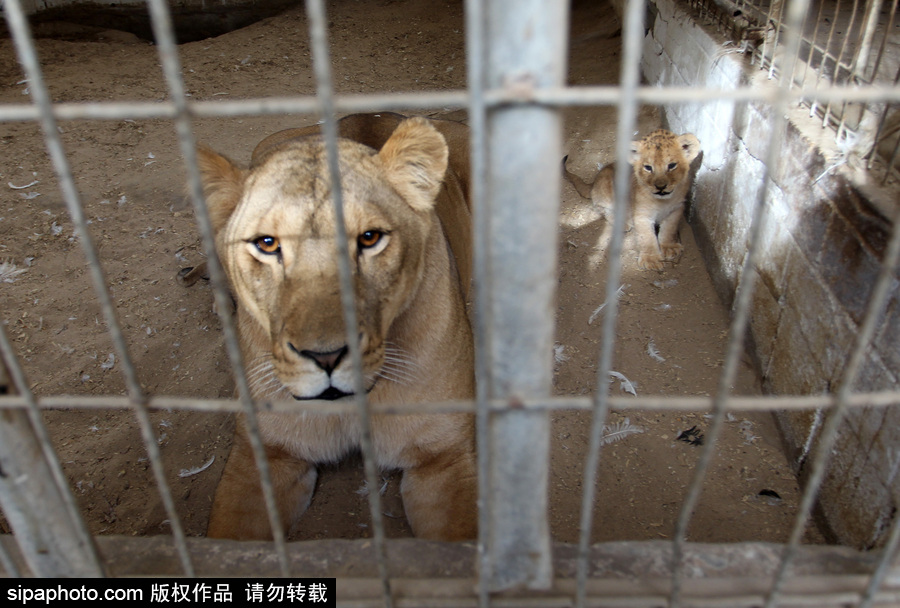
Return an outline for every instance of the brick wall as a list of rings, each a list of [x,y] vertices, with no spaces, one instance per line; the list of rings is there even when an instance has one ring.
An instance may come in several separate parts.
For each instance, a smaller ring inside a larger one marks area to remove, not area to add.
[[[759,273],[751,316],[749,341],[767,392],[786,395],[825,393],[837,385],[857,333],[890,230],[890,223],[880,211],[897,204],[896,199],[881,202],[864,186],[855,185],[844,168],[830,168],[828,143],[805,123],[805,112],[794,110],[784,136],[784,153],[767,189],[770,212],[764,231],[764,255],[754,271]],[[751,214],[762,184],[763,164],[771,128],[771,109],[763,104],[708,103],[670,105],[663,111],[671,131],[695,133],[702,142],[703,154],[688,215],[722,300],[731,304],[746,251]],[[900,414],[895,409],[875,408],[852,411],[843,426],[822,491],[819,512],[838,542],[867,548],[878,544],[895,511],[900,485],[896,480],[900,459]],[[700,25],[673,0],[655,0],[644,46],[643,73],[649,84],[711,87],[772,86],[765,73],[749,65],[744,56],[726,52],[725,39]],[[895,281],[891,301],[855,387],[867,391],[900,387],[900,281]],[[789,454],[802,478],[805,459],[820,427],[823,412],[777,413]]]

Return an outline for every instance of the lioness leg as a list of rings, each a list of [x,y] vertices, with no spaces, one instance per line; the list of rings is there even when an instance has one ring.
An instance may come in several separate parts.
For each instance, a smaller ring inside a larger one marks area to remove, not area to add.
[[[474,452],[449,455],[442,454],[421,465],[404,470],[401,486],[401,492],[406,515],[415,536],[419,538],[449,541],[471,539],[477,537],[477,472]]]
[[[259,475],[246,432],[239,426],[229,458],[216,491],[206,536],[241,540],[260,539],[269,539],[273,537],[259,479]],[[294,457],[281,448],[266,446],[266,453],[276,500],[284,531],[289,530],[291,526],[307,508],[315,487],[317,472],[313,464]]]

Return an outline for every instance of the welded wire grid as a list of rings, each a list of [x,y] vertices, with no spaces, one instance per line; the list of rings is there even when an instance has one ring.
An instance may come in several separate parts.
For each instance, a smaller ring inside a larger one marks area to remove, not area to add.
[[[802,26],[810,13],[808,0],[753,6],[766,16],[742,29],[754,43],[756,57],[770,68],[777,65],[778,86],[769,89],[709,90],[647,88],[638,85],[638,68],[645,7],[641,1],[626,5],[622,82],[616,87],[487,89],[484,82],[486,46],[503,42],[485,40],[483,1],[467,0],[468,91],[355,96],[335,96],[330,80],[324,6],[321,0],[309,0],[308,8],[317,85],[317,96],[223,102],[190,102],[186,99],[168,5],[164,0],[148,0],[154,32],[170,94],[168,102],[51,104],[20,0],[5,0],[5,12],[35,103],[0,107],[0,121],[38,120],[76,230],[90,266],[92,280],[126,377],[128,397],[74,398],[52,397],[37,399],[28,391],[22,370],[0,323],[0,352],[20,395],[0,397],[0,407],[29,409],[33,424],[41,429],[39,407],[130,407],[136,412],[185,576],[195,575],[192,559],[165,477],[148,410],[161,407],[240,411],[247,414],[275,539],[274,546],[282,575],[291,574],[260,438],[254,428],[254,408],[247,385],[221,266],[217,261],[197,168],[191,122],[195,117],[279,114],[292,112],[319,113],[323,119],[331,172],[337,177],[335,113],[468,106],[472,130],[473,195],[477,232],[490,201],[485,184],[489,170],[486,160],[488,109],[523,102],[554,107],[612,104],[620,106],[617,156],[625,158],[638,104],[699,100],[762,101],[773,104],[775,120],[782,121],[788,105],[807,99],[815,109],[825,104],[825,121],[842,129],[839,107],[854,103],[890,105],[900,102],[896,76],[883,79],[885,40],[878,44],[865,32],[852,53],[831,48],[832,32],[820,31],[818,19],[811,34]],[[173,119],[188,172],[190,190],[223,324],[226,344],[241,400],[193,400],[145,395],[140,387],[80,204],[78,191],[58,133],[57,121],[78,118],[104,120],[151,118]],[[851,389],[888,298],[900,256],[900,217],[894,218],[893,229],[862,325],[835,395],[749,398],[729,396],[732,378],[741,353],[748,320],[755,273],[750,271],[760,253],[761,231],[767,211],[765,193],[756,202],[748,253],[736,296],[723,371],[715,397],[640,397],[623,400],[610,395],[606,378],[611,362],[617,312],[614,280],[610,279],[595,398],[526,399],[516,405],[524,410],[567,408],[593,409],[594,418],[585,472],[575,605],[588,605],[589,534],[601,430],[609,409],[711,410],[714,415],[702,456],[681,511],[673,543],[670,607],[691,602],[682,592],[685,533],[724,420],[730,409],[804,409],[825,406],[829,409],[792,533],[765,602],[768,607],[778,605],[844,415],[850,407],[898,404],[900,392],[852,393]],[[490,279],[483,246],[477,246],[475,272],[478,394],[475,403],[429,404],[429,411],[477,411],[479,452],[487,451],[486,422],[491,411],[506,410],[507,403],[491,401],[484,386],[490,361],[484,356],[490,336],[489,316],[477,294]],[[895,518],[880,560],[858,605],[871,606],[900,543],[900,518]],[[369,492],[384,605],[394,601],[385,561],[385,544],[377,492]],[[480,584],[477,602],[484,607],[493,603],[487,580],[490,571],[483,524],[478,549]],[[351,320],[354,308],[346,258],[340,265],[344,312]],[[772,128],[766,164],[768,174],[777,169],[782,129]],[[480,522],[485,523],[488,461],[479,458]],[[614,229],[610,274],[621,272],[621,230]],[[357,403],[328,405],[335,411],[359,411],[365,421],[372,408],[361,395]],[[621,208],[629,187],[626,173],[616,175],[617,205]],[[812,87],[807,78],[796,79],[798,59],[817,71]],[[364,441],[363,450],[370,487],[375,487],[370,444]],[[870,1],[860,21],[871,25],[882,3]],[[0,550],[0,562],[8,575],[17,575],[9,555]],[[298,412],[317,404],[275,404],[271,408]],[[868,87],[841,88],[843,72]],[[402,413],[415,407],[386,405],[376,411]],[[49,460],[59,469],[45,431],[41,431]],[[888,17],[893,24],[897,1],[893,1]],[[820,16],[826,8],[821,3],[813,6]],[[476,244],[484,242],[485,234],[476,232]],[[750,3],[740,3],[741,10],[750,12]],[[334,200],[340,213],[340,190]],[[878,54],[872,63],[867,48]],[[659,604],[650,594],[647,605]],[[843,0],[835,0],[835,16]],[[345,240],[337,248],[346,255]],[[818,47],[823,34],[829,42]],[[63,475],[54,480],[64,487]]]
[[[787,3],[783,0],[689,0],[702,19],[715,24],[732,38],[730,51],[749,53],[752,63],[769,72],[770,79],[783,72],[789,74],[794,87],[818,89],[837,84],[845,86],[896,85],[900,79],[900,53],[896,35],[898,0],[814,0],[800,22],[790,23],[786,18]],[[812,96],[800,100],[809,110],[810,117],[817,117],[823,127],[831,128],[842,155],[841,162],[856,162],[871,170],[876,164],[883,173],[882,181],[899,176],[897,162],[900,152],[900,139],[894,141],[897,104],[874,102],[861,104],[847,99],[825,100]],[[795,49],[787,49],[790,29],[798,41]]]

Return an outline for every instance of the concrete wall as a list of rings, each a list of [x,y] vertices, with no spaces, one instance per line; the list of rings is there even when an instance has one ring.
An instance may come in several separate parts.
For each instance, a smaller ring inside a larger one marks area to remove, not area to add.
[[[882,212],[897,204],[896,196],[881,201],[863,186],[855,185],[844,169],[834,169],[818,179],[829,167],[827,144],[815,145],[803,132],[822,138],[804,125],[805,112],[796,110],[787,128],[782,161],[767,189],[771,213],[764,234],[764,255],[756,270],[758,279],[750,325],[751,345],[768,392],[785,395],[822,394],[837,386],[857,332],[891,228]],[[752,209],[763,186],[763,162],[771,126],[771,109],[762,104],[713,103],[668,105],[663,111],[671,131],[695,133],[702,142],[703,154],[688,215],[723,301],[731,303],[745,256]],[[821,495],[820,512],[838,541],[863,548],[878,544],[895,511],[900,485],[895,479],[900,465],[900,411],[875,408],[853,411],[842,428]],[[653,0],[657,9],[644,44],[643,73],[649,84],[708,87],[771,86],[764,73],[751,66],[743,55],[725,53],[724,38],[698,24],[673,0]],[[896,281],[890,305],[856,386],[856,390],[900,389],[900,301]],[[790,454],[801,476],[824,412],[780,413],[778,417]]]

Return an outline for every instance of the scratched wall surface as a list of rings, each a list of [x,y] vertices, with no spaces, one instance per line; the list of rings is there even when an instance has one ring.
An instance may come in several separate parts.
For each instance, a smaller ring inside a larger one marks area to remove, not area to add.
[[[897,202],[885,204],[884,194],[853,178],[846,167],[833,167],[829,151],[803,121],[809,114],[799,110],[790,114],[779,166],[772,168],[767,195],[770,212],[764,235],[750,325],[753,348],[767,392],[784,395],[821,394],[837,388],[857,335],[892,226],[884,214]],[[763,104],[716,103],[669,105],[664,113],[672,130],[697,133],[703,145],[703,160],[697,174],[690,218],[719,292],[726,303],[732,301],[744,258],[752,213],[763,183],[764,162],[771,121],[771,109]],[[894,408],[854,409],[843,423],[822,491],[820,510],[837,541],[863,548],[878,546],[894,514],[900,487],[895,478],[900,462],[900,413]],[[723,53],[725,39],[699,24],[672,0],[656,0],[644,47],[643,70],[648,83],[669,86],[770,86],[765,74],[740,55]],[[854,387],[858,392],[898,388],[900,381],[900,281],[893,281],[891,298]],[[779,413],[778,417],[789,453],[802,478],[825,412]]]

